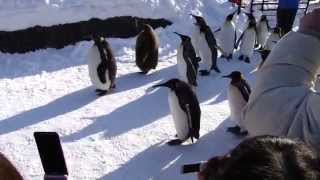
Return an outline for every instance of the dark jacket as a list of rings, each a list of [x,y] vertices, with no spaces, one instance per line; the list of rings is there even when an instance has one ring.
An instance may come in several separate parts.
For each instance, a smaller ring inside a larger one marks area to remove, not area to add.
[[[278,7],[278,8],[289,9],[298,9],[299,5],[299,0],[279,0]]]

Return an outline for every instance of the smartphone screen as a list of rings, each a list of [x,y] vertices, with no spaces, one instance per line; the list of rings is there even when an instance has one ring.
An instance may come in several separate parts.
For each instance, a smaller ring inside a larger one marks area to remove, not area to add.
[[[67,167],[65,161],[62,148],[61,146],[60,139],[57,133],[55,132],[35,132],[34,135],[41,161],[46,175],[68,175]]]

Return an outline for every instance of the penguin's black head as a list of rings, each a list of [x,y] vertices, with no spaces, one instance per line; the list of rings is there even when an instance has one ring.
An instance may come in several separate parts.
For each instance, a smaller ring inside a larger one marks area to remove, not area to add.
[[[207,24],[203,17],[199,16],[198,16],[191,14],[192,17],[195,18],[196,22],[195,24],[198,26],[202,27],[203,26],[207,26]]]
[[[181,38],[182,42],[190,41],[192,39],[190,37],[176,32],[173,32],[176,34]]]
[[[143,28],[143,30],[148,32],[153,30],[152,26],[151,26],[148,24],[142,24]]]
[[[242,73],[238,71],[234,71],[230,74],[225,76],[221,76],[224,78],[229,78],[233,80],[238,80],[242,79]]]
[[[234,16],[234,13],[233,13],[231,14],[230,14],[226,17],[226,21],[232,21]]]
[[[97,35],[93,35],[92,38],[94,42],[95,45],[100,45],[104,43],[105,41],[105,39],[101,36]]]
[[[172,79],[164,83],[153,86],[153,88],[162,87],[166,87],[172,89],[170,90],[174,90],[181,86],[181,84],[185,83],[178,79]]]

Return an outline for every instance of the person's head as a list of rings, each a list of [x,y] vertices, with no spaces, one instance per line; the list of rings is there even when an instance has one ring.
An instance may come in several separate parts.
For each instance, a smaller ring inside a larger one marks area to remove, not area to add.
[[[320,161],[315,152],[313,151],[307,146],[305,144],[284,138],[269,136],[262,136],[249,139],[244,141],[228,154],[220,157],[215,157],[209,160],[205,168],[201,173],[205,180],[256,180],[260,179],[271,180],[320,180]]]
[[[3,180],[20,180],[24,179],[22,177],[12,163],[1,153],[0,154],[0,179]]]

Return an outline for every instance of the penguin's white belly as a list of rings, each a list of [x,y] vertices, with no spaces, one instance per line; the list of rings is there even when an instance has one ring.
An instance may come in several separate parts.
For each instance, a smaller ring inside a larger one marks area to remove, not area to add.
[[[177,65],[178,69],[179,79],[187,83],[190,83],[188,82],[187,73],[187,66],[185,61],[183,57],[183,47],[181,46],[178,47],[177,60]]]
[[[268,37],[268,28],[266,23],[264,22],[258,26],[258,35],[257,39],[259,44],[263,46],[264,46]]]
[[[229,83],[228,94],[228,98],[230,110],[231,116],[231,120],[234,121],[235,121],[238,125],[240,120],[242,111],[244,107],[247,103],[244,98],[243,98],[241,93],[238,88],[230,84]]]
[[[188,138],[189,132],[189,128],[187,114],[182,110],[178,101],[178,99],[174,92],[170,90],[168,98],[170,110],[173,118],[174,124],[177,134],[177,135],[180,140],[184,140]]]
[[[193,30],[191,38],[191,42],[195,50],[197,56],[200,57],[199,46],[199,39],[200,29],[198,27],[194,26],[193,25]]]
[[[235,31],[234,26],[230,24],[231,25],[226,25],[223,27],[222,28],[220,34],[220,42],[221,42],[220,46],[226,55],[232,54],[233,53],[235,37]]]
[[[199,33],[199,42],[198,40],[200,55],[202,62],[203,67],[204,69],[209,71],[211,70],[212,62],[212,56],[211,49],[210,49],[205,37],[205,34],[201,33],[200,35]]]
[[[101,62],[101,60],[98,48],[95,46],[94,46],[89,50],[87,59],[88,61],[88,67],[90,79],[93,85],[96,86],[97,89],[105,90],[109,90],[111,83],[108,72],[108,70],[107,69],[105,74],[106,78],[106,83],[102,83],[99,78],[98,75],[97,68]]]
[[[254,30],[252,29],[248,29],[250,30],[246,30],[245,34],[243,36],[242,41],[240,47],[240,53],[246,56],[250,57],[252,56],[255,43],[256,38],[256,34]]]

